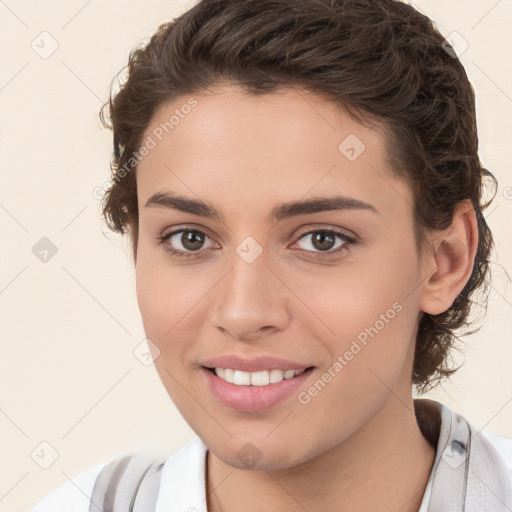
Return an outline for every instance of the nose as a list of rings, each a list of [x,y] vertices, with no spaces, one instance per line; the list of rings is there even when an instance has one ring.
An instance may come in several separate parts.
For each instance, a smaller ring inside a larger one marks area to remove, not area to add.
[[[232,259],[232,266],[214,290],[214,302],[211,312],[211,320],[214,326],[224,334],[238,341],[253,341],[261,337],[265,337],[275,332],[285,329],[289,321],[289,300],[286,287],[278,277],[276,272],[269,267],[267,260],[262,253],[255,261],[250,263],[246,261],[235,252]]]

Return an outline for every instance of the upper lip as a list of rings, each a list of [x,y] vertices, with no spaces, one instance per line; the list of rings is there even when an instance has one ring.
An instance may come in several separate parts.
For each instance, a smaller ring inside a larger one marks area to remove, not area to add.
[[[234,354],[226,354],[213,357],[203,361],[202,365],[209,368],[220,368],[238,370],[249,372],[278,369],[285,370],[299,370],[308,368],[313,365],[304,364],[299,362],[271,356],[265,355],[249,358]]]

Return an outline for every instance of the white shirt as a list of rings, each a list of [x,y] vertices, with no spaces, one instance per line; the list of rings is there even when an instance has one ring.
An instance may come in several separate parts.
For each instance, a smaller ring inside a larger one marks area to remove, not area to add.
[[[465,503],[465,511],[492,512],[506,512],[512,510],[512,440],[501,436],[479,433],[477,437],[478,441],[473,440],[473,452],[467,452],[472,465],[467,473],[473,473],[477,478],[476,483],[482,482],[482,489],[477,488],[474,481],[469,488]],[[186,445],[167,459],[162,469],[159,492],[155,512],[207,512],[206,503],[206,484],[205,480],[207,448],[197,435]],[[446,462],[447,452],[456,436],[457,419],[462,417],[455,414],[443,405],[439,404],[442,413],[440,433],[434,462],[420,508],[418,512],[450,512],[458,509],[451,492],[456,486],[452,480],[456,478],[457,470]],[[105,464],[100,464],[82,473],[49,493],[28,512],[90,512],[90,499],[96,479]],[[493,481],[502,479],[501,496],[495,496],[492,491]],[[484,456],[479,444],[490,450],[491,456]],[[437,496],[432,497],[434,482]],[[499,466],[501,473],[493,473]],[[442,509],[436,503],[442,500]]]

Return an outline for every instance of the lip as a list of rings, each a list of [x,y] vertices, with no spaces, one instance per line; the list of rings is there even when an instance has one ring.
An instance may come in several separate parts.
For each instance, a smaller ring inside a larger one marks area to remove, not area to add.
[[[290,379],[285,379],[277,383],[274,383],[263,386],[243,385],[237,385],[226,382],[219,377],[213,372],[204,366],[201,371],[207,387],[216,398],[225,406],[243,412],[254,412],[263,411],[271,408],[297,392],[303,385],[315,368],[308,367],[306,371]]]
[[[256,357],[250,358],[243,357],[235,354],[226,354],[217,356],[204,361],[200,364],[208,368],[221,368],[245,371],[248,372],[255,372],[265,370],[281,369],[284,370],[298,370],[305,369],[314,365],[307,364],[267,355],[261,355]]]

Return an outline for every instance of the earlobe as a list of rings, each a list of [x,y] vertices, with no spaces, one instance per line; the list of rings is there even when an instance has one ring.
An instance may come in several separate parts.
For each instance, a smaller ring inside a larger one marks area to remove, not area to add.
[[[425,272],[420,305],[422,311],[431,315],[443,313],[450,307],[457,296],[463,289],[470,277],[472,272],[478,244],[478,227],[475,213],[471,201],[468,199],[458,203],[453,216],[452,222],[448,228],[439,232],[432,232],[430,243],[424,257],[424,268]]]

